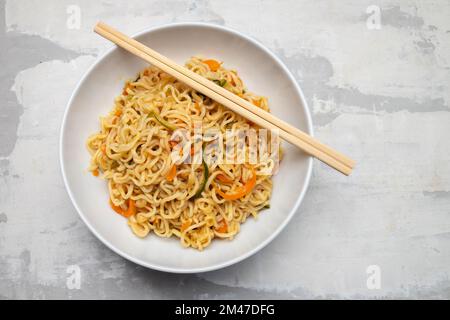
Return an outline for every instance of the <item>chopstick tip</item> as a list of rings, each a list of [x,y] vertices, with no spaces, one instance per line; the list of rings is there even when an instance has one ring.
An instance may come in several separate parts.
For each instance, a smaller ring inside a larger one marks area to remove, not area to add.
[[[93,31],[97,33],[98,33],[98,29],[99,31],[102,27],[102,26],[106,25],[101,21],[97,21],[95,25],[94,26]]]

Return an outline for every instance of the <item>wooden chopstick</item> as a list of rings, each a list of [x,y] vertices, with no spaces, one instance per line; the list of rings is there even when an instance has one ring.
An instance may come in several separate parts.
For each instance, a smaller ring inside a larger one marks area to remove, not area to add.
[[[311,155],[346,175],[350,174],[354,165],[354,161],[340,153],[325,145],[305,133],[259,108],[199,75],[179,65],[137,41],[125,35],[101,22],[98,22],[94,29],[95,32],[130,52],[150,63],[183,82],[194,89],[200,92],[260,126],[267,129],[272,130],[279,131],[281,138],[295,145]]]
[[[128,42],[135,47],[174,69],[214,91],[266,120],[272,123],[281,129],[303,140],[314,147],[328,154],[332,157],[353,169],[355,163],[353,160],[340,153],[308,135],[297,128],[285,122],[271,114],[257,107],[246,100],[219,86],[212,83],[207,79],[178,64],[141,43],[129,37],[109,26],[101,22],[96,25],[123,40]]]

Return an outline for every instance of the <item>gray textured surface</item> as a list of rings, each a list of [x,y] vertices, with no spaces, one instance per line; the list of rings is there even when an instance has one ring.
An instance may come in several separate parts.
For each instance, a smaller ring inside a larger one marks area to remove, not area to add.
[[[0,16],[1,65],[0,146],[0,298],[380,298],[450,298],[450,6],[448,1],[283,1],[144,1],[47,1],[2,1]],[[144,269],[119,257],[104,246],[89,232],[76,213],[65,191],[59,170],[57,145],[60,122],[68,98],[81,75],[109,45],[91,32],[92,25],[99,19],[108,22],[130,34],[150,26],[176,21],[204,21],[226,25],[254,37],[276,52],[294,73],[303,88],[313,115],[317,136],[339,149],[348,151],[360,164],[351,177],[345,178],[316,162],[310,189],[298,213],[284,232],[264,250],[243,262],[219,271],[195,275],[174,275]],[[381,272],[381,289],[367,289],[368,265],[379,265]],[[68,5],[77,5],[81,11],[81,29],[67,29]],[[67,267],[78,265],[81,272],[81,289],[69,289]],[[374,4],[381,9],[380,29],[370,29],[366,22],[371,13],[365,11]]]

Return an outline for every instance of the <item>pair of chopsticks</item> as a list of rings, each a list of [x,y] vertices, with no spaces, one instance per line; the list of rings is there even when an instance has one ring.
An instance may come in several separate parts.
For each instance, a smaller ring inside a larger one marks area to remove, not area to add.
[[[102,22],[98,22],[94,29],[95,32],[119,46],[148,62],[181,81],[187,85],[223,105],[227,107],[234,112],[260,126],[269,130],[278,130],[281,138],[289,142],[335,169],[346,175],[350,174],[355,164],[353,160],[324,144],[298,129],[223,88],[211,81],[179,65],[162,55],[141,43],[127,36]]]

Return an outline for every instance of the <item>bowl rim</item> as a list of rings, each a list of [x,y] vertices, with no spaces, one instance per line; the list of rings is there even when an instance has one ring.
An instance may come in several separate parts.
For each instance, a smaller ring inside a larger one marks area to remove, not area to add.
[[[205,267],[196,268],[168,267],[158,264],[148,262],[132,256],[117,248],[101,235],[97,231],[90,223],[78,205],[75,199],[67,179],[64,159],[64,145],[65,131],[68,115],[74,100],[86,79],[102,61],[115,51],[120,49],[115,45],[113,46],[97,57],[95,61],[82,76],[72,93],[65,108],[59,135],[59,157],[60,167],[65,187],[70,199],[78,214],[91,232],[106,246],[111,250],[122,257],[139,265],[155,270],[164,272],[185,274],[190,273],[198,273],[212,271],[227,267],[242,261],[256,253],[273,241],[281,232],[291,220],[297,211],[306,193],[310,183],[312,172],[313,159],[309,156],[305,182],[301,191],[294,205],[284,220],[271,235],[254,248],[234,258],[224,262]],[[227,27],[215,24],[203,22],[174,22],[151,27],[142,30],[132,35],[133,38],[164,29],[184,27],[198,27],[217,30],[228,33],[241,38],[251,43],[269,55],[283,70],[289,78],[293,85],[302,102],[306,117],[306,132],[313,137],[313,127],[312,120],[308,105],[301,88],[291,72],[278,56],[257,40],[238,31]]]

